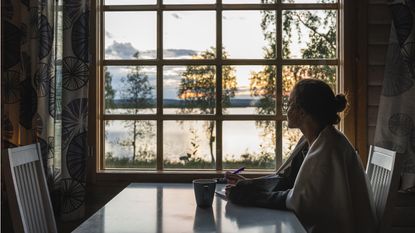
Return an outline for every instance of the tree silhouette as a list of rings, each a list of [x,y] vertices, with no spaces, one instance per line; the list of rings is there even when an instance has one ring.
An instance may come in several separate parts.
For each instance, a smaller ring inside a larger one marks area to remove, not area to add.
[[[105,86],[104,85],[105,97],[105,107],[108,111],[108,109],[112,109],[116,107],[114,101],[114,99],[116,92],[113,88],[112,85],[112,74],[109,72],[107,67],[104,67]]]
[[[323,12],[304,10],[299,11],[293,10],[287,10],[283,12],[283,21],[282,54],[284,58],[290,58],[291,54],[290,45],[294,39],[297,39],[298,42],[302,42],[303,29],[307,29],[310,40],[306,41],[307,47],[301,51],[303,59],[322,58],[336,58],[336,11],[332,10],[327,10]],[[251,95],[253,96],[260,97],[260,103],[257,108],[259,114],[275,114],[275,82],[276,70],[275,66],[266,66],[263,70],[252,75],[250,83]],[[283,67],[283,90],[284,100],[287,101],[287,96],[294,84],[302,78],[307,77],[311,77],[321,79],[325,81],[334,88],[336,79],[335,81],[336,68],[328,65],[312,66],[306,64],[301,66],[287,66]],[[268,44],[264,51],[264,58],[271,59],[276,57],[276,37],[275,30],[268,30],[276,27],[276,20],[275,13],[270,11],[262,11],[262,19],[261,26],[264,37]],[[294,38],[292,31],[293,27],[297,32],[297,38]],[[262,3],[272,3],[272,0],[262,0]],[[325,3],[330,2],[330,0],[320,0],[321,3]],[[295,1],[289,0],[290,4]]]
[[[116,107],[116,105],[114,101],[116,90],[113,89],[112,84],[112,74],[109,72],[107,67],[105,65],[104,68],[104,74],[105,82],[104,87],[105,95],[104,93],[105,109],[106,111],[110,111],[110,109],[115,109]],[[105,121],[105,126],[109,126],[110,125],[110,121]],[[105,138],[107,138],[108,134],[108,133],[106,130],[104,133]]]
[[[153,96],[152,91],[155,88],[150,85],[148,76],[142,72],[142,66],[133,66],[127,76],[122,78],[121,81],[123,85],[123,90],[121,94],[123,101],[123,106],[126,107],[127,114],[136,115],[140,114],[140,109],[146,109],[150,108],[154,105],[152,100]],[[149,121],[140,121],[135,120],[124,122],[124,126],[133,136],[119,141],[117,142],[122,146],[133,148],[133,154],[132,161],[134,162],[140,151],[142,152],[143,147],[139,147],[137,140],[154,136],[153,127]],[[133,55],[135,59],[139,59],[139,52],[137,52]]]
[[[332,10],[327,10],[323,12],[304,10],[299,11],[293,10],[283,11],[283,21],[282,54],[284,58],[291,58],[290,44],[296,38],[298,42],[302,42],[303,29],[307,29],[310,40],[306,42],[307,47],[301,51],[303,59],[322,58],[336,58],[336,11]],[[276,70],[275,66],[266,66],[263,70],[252,75],[250,82],[251,95],[260,98],[257,110],[259,114],[275,114],[275,84]],[[321,79],[327,82],[334,90],[336,81],[335,78],[336,68],[328,65],[312,66],[306,64],[301,66],[287,66],[283,67],[283,101],[285,106],[288,99],[288,95],[294,84],[302,78],[309,77]],[[275,13],[270,11],[262,11],[262,19],[261,26],[264,37],[268,45],[264,50],[264,58],[271,59],[276,57],[276,37],[275,30],[268,30],[276,27],[276,20]],[[297,31],[297,37],[293,39],[292,27]],[[272,3],[272,0],[262,0],[262,3]],[[330,0],[320,0],[321,3],[325,3],[330,2]],[[295,1],[289,0],[290,4]]]
[[[301,51],[303,59],[324,58],[336,58],[336,11],[332,10],[318,11],[300,10],[287,10],[282,13],[283,22],[282,23],[282,58],[288,58],[292,57],[292,52],[290,46],[293,41],[303,42],[304,30],[307,30],[309,39],[306,43],[306,48]],[[276,87],[276,77],[277,71],[275,66],[265,66],[263,70],[252,74],[250,81],[250,90],[251,96],[259,97],[259,101],[256,107],[258,114],[276,114],[276,95],[275,91]],[[334,90],[336,83],[335,77],[336,73],[336,67],[325,65],[314,66],[308,65],[299,65],[295,66],[284,66],[282,71],[283,75],[283,84],[282,88],[283,92],[283,111],[286,111],[289,94],[296,82],[304,78],[315,78],[325,80]],[[276,32],[272,29],[276,28],[276,17],[275,12],[269,11],[261,11],[262,15],[261,27],[263,32],[264,38],[267,42],[267,47],[264,48],[264,57],[267,59],[273,59],[277,56],[276,51]],[[258,121],[256,124],[264,129],[263,135],[271,134],[273,140],[275,141],[275,121]],[[272,3],[274,0],[260,0],[264,3]],[[326,3],[331,0],[320,0],[320,3]],[[289,0],[290,4],[295,1]]]
[[[185,71],[182,75],[178,92],[178,96],[184,103],[181,107],[181,113],[192,113],[197,110],[201,114],[214,114],[216,105],[216,79],[215,81],[216,73],[215,66],[211,65],[188,65]],[[223,66],[222,75],[222,106],[223,112],[230,104],[230,99],[235,96],[235,92],[237,89],[237,85],[235,73],[235,69],[230,66]],[[215,140],[214,131],[214,121],[210,121],[205,124],[205,127],[209,143],[212,164],[216,161],[213,153],[213,144]],[[199,55],[193,56],[193,59],[215,59],[215,48],[210,49],[202,52]],[[227,53],[223,51],[223,57],[227,59]]]

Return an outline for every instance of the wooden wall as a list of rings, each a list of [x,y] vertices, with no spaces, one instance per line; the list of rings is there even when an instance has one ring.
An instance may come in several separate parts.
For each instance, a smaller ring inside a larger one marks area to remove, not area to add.
[[[391,24],[391,20],[388,7],[386,0],[369,0],[368,13],[368,27],[367,25],[368,33],[368,40],[367,44],[368,52],[368,63],[367,72],[368,76],[367,85],[367,100],[368,108],[367,106],[368,117],[367,121],[368,125],[368,145],[373,144],[379,101],[381,91],[382,81],[384,76],[385,60],[389,37]]]
[[[368,8],[368,26],[367,24],[368,32],[367,50],[368,55],[367,70],[368,77],[367,84],[367,115],[368,113],[367,119],[368,145],[373,144],[375,129],[376,125],[379,102],[384,74],[385,60],[388,44],[391,25],[391,19],[390,14],[386,0],[369,0],[367,10]],[[392,226],[391,233],[415,233],[415,225],[414,221],[415,217],[415,195],[402,194],[398,194],[397,201],[391,215],[392,217]]]

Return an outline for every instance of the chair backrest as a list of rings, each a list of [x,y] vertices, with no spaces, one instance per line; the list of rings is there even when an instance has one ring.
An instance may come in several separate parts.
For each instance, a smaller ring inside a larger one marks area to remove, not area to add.
[[[399,172],[396,152],[375,146],[371,146],[370,149],[366,172],[371,184],[379,226],[378,225],[379,232],[384,232],[389,225],[391,209],[393,208],[393,200],[399,187]]]
[[[53,233],[57,232],[56,224],[47,185],[40,156],[40,148],[39,143],[15,148],[7,149],[5,159],[5,167],[4,165],[6,187],[10,208],[11,215],[15,232],[46,233]]]

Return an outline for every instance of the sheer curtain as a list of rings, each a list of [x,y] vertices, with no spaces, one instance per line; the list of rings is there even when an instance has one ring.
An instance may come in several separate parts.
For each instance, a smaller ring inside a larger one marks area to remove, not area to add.
[[[375,144],[379,146],[397,151],[400,155],[402,159],[402,170],[401,189],[410,192],[415,192],[415,104],[414,106],[415,95],[415,0],[393,0],[389,1],[392,18],[393,20],[391,29],[389,45],[387,54],[382,93],[381,95],[375,137]]]
[[[53,202],[56,213],[64,219],[74,219],[82,217],[84,211],[85,189],[85,177],[86,159],[88,150],[87,139],[87,119],[89,64],[88,42],[89,36],[89,0],[2,0],[3,37],[2,82],[2,147],[4,148],[40,142],[41,152]]]

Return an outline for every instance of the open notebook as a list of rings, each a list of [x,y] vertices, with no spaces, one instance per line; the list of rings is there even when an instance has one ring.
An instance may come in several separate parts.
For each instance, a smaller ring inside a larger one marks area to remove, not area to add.
[[[225,190],[220,190],[222,191],[215,191],[216,195],[226,200],[227,200],[227,199],[226,195]]]

